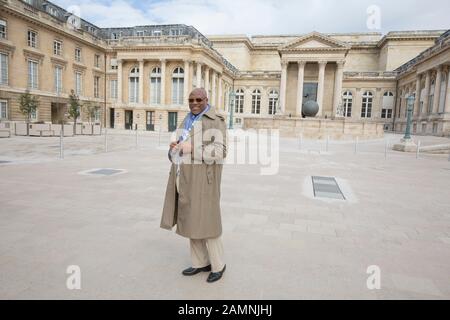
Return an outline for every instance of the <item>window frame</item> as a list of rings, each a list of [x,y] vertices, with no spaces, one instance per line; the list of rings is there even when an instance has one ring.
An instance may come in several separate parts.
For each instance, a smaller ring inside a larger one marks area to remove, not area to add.
[[[269,100],[268,109],[268,113],[269,115],[273,115],[277,113],[276,112],[278,105],[279,98],[279,94],[277,90],[273,89],[274,90],[270,90],[268,96]],[[271,112],[272,110],[272,114]]]
[[[0,39],[7,39],[7,20],[0,18]]]
[[[8,85],[9,83],[9,54],[2,52],[0,52],[0,85]],[[5,61],[6,67],[4,68],[5,72],[5,74],[2,73],[3,66],[2,59],[3,55],[5,57]],[[5,79],[4,83],[3,80],[3,79]]]
[[[373,100],[374,96],[372,92],[370,91],[365,91],[362,96],[361,113],[361,118],[371,118],[372,111],[373,105]]]
[[[8,120],[8,100],[4,99],[0,99],[0,119],[4,120]],[[2,103],[4,103],[4,111],[5,117],[3,117],[3,110]]]
[[[57,56],[62,56],[63,50],[63,43],[62,41],[58,39],[54,39],[53,44],[53,54]],[[59,49],[58,47],[59,44]]]
[[[184,101],[185,72],[183,67],[177,66],[173,71],[171,76],[172,80],[172,104],[177,105],[182,105]]]
[[[27,61],[28,73],[27,71],[28,75],[27,87],[31,89],[38,89],[39,87],[39,62],[35,60],[31,59],[28,59]],[[34,69],[30,66],[34,66],[35,64],[36,68]],[[35,70],[37,72],[31,72]]]
[[[38,46],[38,32],[34,30],[30,29],[28,29],[27,34],[27,41],[28,47],[37,48]]]
[[[239,89],[237,89],[235,93],[235,113],[240,114],[244,113],[244,109],[245,91],[241,88]]]

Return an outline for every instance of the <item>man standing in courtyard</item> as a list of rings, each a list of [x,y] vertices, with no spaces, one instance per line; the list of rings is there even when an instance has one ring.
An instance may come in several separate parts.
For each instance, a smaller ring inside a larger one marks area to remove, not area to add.
[[[214,107],[209,105],[206,91],[202,87],[193,90],[189,96],[189,105],[190,111],[183,121],[177,132],[177,140],[170,144],[169,153],[169,159],[172,163],[165,196],[163,213],[160,227],[170,230],[176,225],[177,234],[190,239],[190,252],[193,266],[183,270],[182,274],[186,276],[194,275],[198,273],[211,271],[206,282],[214,282],[221,278],[225,270],[226,266],[223,260],[223,248],[221,238],[222,230],[220,206],[220,190],[223,162],[227,152],[225,117],[216,113]]]

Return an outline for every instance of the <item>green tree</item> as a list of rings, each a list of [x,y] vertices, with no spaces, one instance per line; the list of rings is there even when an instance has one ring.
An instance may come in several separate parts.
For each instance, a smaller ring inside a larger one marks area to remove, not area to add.
[[[21,113],[25,116],[26,122],[27,132],[27,136],[29,136],[29,126],[31,119],[31,115],[36,112],[39,102],[39,98],[31,94],[30,93],[27,89],[25,93],[20,95],[20,101],[19,108]]]
[[[72,88],[69,98],[68,118],[74,120],[74,125],[73,130],[74,135],[76,135],[76,126],[77,120],[80,116],[80,111],[82,107],[82,105],[79,100],[78,96],[75,93],[73,89]]]

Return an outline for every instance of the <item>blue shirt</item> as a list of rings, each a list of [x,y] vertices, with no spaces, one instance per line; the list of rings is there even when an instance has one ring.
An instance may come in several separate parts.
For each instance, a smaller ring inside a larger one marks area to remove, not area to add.
[[[196,115],[191,112],[188,114],[184,125],[184,129],[182,134],[179,139],[179,142],[185,141],[186,140],[190,130],[191,130],[193,125],[196,120],[200,119],[203,114],[207,112],[210,108],[210,107],[209,103],[206,108],[200,113]]]

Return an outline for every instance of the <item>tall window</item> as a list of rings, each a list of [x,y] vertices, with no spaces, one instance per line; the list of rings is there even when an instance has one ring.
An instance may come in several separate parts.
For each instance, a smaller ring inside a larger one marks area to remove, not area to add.
[[[367,91],[363,94],[362,99],[361,118],[370,118],[371,116],[372,107],[373,101],[373,95],[371,92]]]
[[[7,25],[6,21],[2,19],[0,19],[0,38],[6,39]]]
[[[430,91],[429,90],[429,95],[428,100],[429,98],[428,104],[428,108],[427,113],[430,114],[432,113],[434,100],[435,82],[434,78],[431,82]]]
[[[100,109],[98,106],[94,111],[94,122],[98,123],[99,121],[100,123]]]
[[[184,79],[184,72],[183,68],[179,67],[177,67],[174,71],[172,75],[172,103],[175,104],[183,104]]]
[[[151,89],[150,87],[151,97],[151,103],[154,104],[160,104],[161,102],[161,69],[158,67],[154,68],[153,69],[150,76],[151,77],[150,81]]]
[[[392,118],[392,112],[394,105],[394,97],[393,93],[388,91],[389,92],[385,92],[383,96],[383,104],[381,112],[381,118]]]
[[[100,55],[96,54],[95,53],[94,60],[94,65],[97,69],[98,68],[100,67]]]
[[[76,95],[80,96],[82,93],[82,73],[80,72],[76,72],[75,75],[75,91]]]
[[[0,100],[0,118],[3,119],[7,119],[8,112],[7,107],[8,107],[7,100]]]
[[[243,113],[244,105],[244,93],[243,89],[239,89],[236,91],[235,102],[235,113]]]
[[[254,114],[260,114],[261,100],[261,94],[260,90],[257,89],[253,91],[252,96],[252,106],[251,113]]]
[[[100,84],[100,78],[99,76],[95,76],[94,79],[94,96],[95,98],[99,98]]]
[[[0,84],[5,85],[9,84],[8,83],[8,55],[4,54],[5,53],[0,53]]]
[[[138,102],[139,92],[139,68],[135,67],[131,69],[129,76],[129,102],[136,103]]]
[[[77,48],[79,47],[75,48],[75,59],[77,62],[81,62],[81,48]]]
[[[439,113],[444,112],[445,106],[446,94],[447,78],[445,73],[443,73],[442,76],[440,86],[440,94],[438,111]]]
[[[37,32],[30,30],[28,32],[28,46],[35,48],[37,47]]]
[[[54,76],[55,92],[59,94],[60,93],[62,92],[62,70],[63,70],[61,66],[55,66],[54,71]]]
[[[28,87],[32,89],[37,89],[38,87],[38,62],[32,60],[28,60]]]
[[[118,95],[118,84],[117,80],[110,80],[110,95],[112,99],[117,99]]]
[[[279,96],[277,91],[275,90],[273,90],[269,92],[269,105],[268,114],[271,115],[275,114],[276,112],[277,107],[278,103],[278,98]]]
[[[353,97],[351,92],[349,91],[345,91],[343,95],[343,116],[346,117],[351,117],[352,111]]]
[[[53,54],[58,56],[62,55],[62,42],[58,40],[54,40],[53,50]]]

